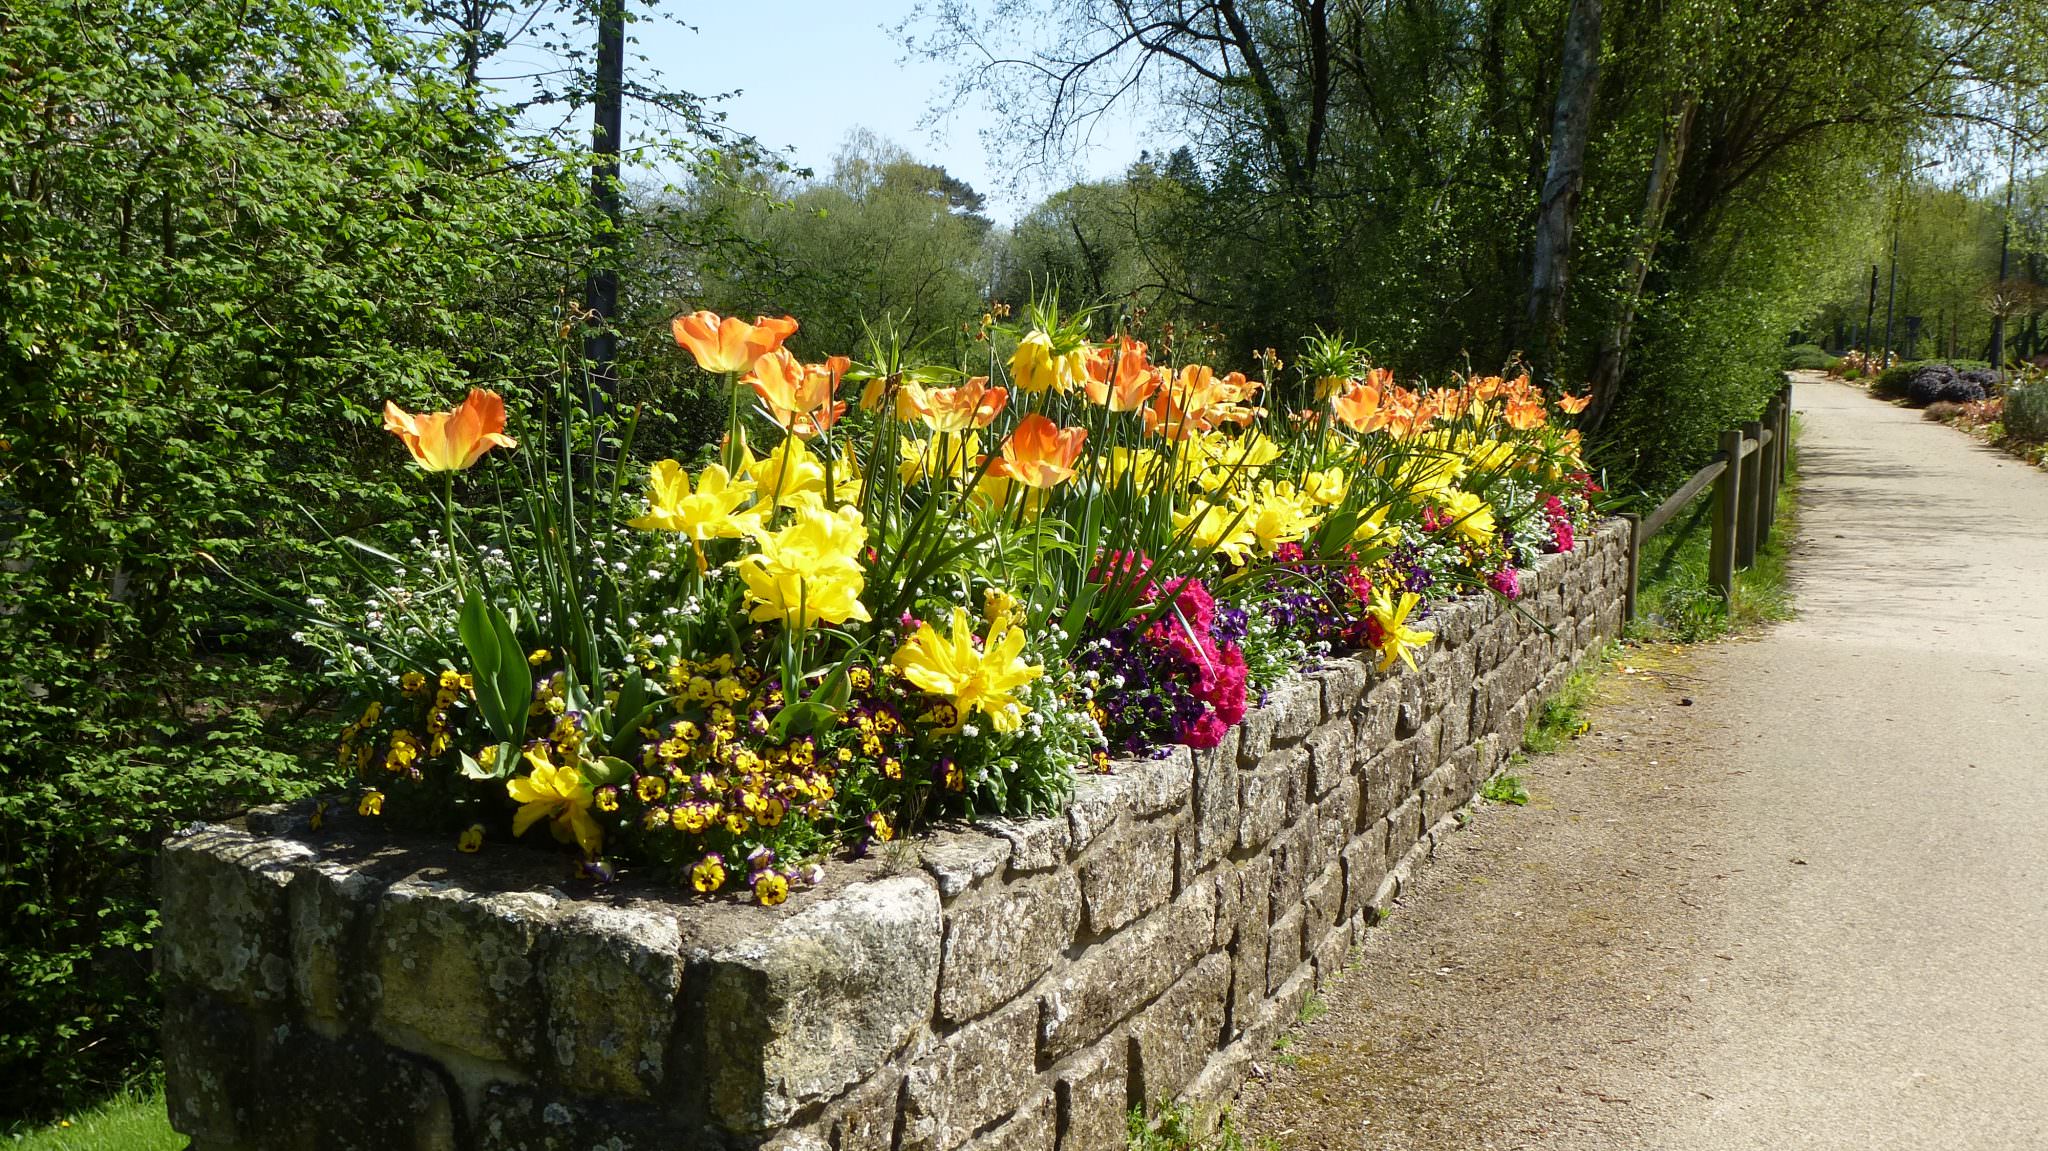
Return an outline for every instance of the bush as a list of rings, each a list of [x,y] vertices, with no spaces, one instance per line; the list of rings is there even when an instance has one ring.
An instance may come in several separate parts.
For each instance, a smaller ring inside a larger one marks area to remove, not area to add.
[[[2048,379],[2035,379],[2025,384],[2008,388],[2004,396],[2002,420],[2006,436],[2012,440],[2025,443],[2048,443]]]
[[[1787,370],[1804,370],[1833,371],[1838,363],[1838,359],[1817,345],[1811,344],[1797,344],[1787,348],[1781,360],[1781,367]]]
[[[1979,361],[1910,361],[1897,364],[1880,374],[1871,389],[1873,394],[1886,399],[1904,399],[1918,408],[1942,401],[1959,404],[1982,400],[1996,384],[1996,375]]]

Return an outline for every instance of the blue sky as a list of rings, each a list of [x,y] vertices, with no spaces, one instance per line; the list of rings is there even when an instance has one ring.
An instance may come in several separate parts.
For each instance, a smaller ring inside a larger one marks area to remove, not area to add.
[[[986,155],[979,131],[993,123],[992,112],[977,106],[951,113],[933,132],[919,125],[945,88],[950,68],[939,62],[906,59],[902,43],[889,31],[911,11],[911,0],[868,3],[821,0],[755,0],[751,3],[662,0],[659,19],[642,19],[633,26],[637,52],[665,86],[703,94],[738,91],[720,104],[735,129],[752,134],[770,147],[791,149],[792,162],[824,173],[849,131],[862,127],[963,178],[989,197],[991,215],[1010,222],[1047,190],[1043,185],[1012,188],[1007,165]],[[1142,137],[1133,124],[1101,125],[1091,150],[1075,160],[1079,172],[1094,177],[1118,174],[1139,154]],[[697,29],[678,28],[677,19]]]

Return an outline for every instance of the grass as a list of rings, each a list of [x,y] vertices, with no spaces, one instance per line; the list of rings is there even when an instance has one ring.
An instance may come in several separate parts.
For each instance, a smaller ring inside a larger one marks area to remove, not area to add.
[[[1521,806],[1528,804],[1529,797],[1522,780],[1517,776],[1503,772],[1488,779],[1480,790],[1481,798],[1493,803]]]
[[[1590,728],[1585,713],[1593,698],[1598,681],[1608,662],[1612,649],[1612,645],[1587,658],[1543,705],[1531,721],[1524,737],[1523,747],[1529,754],[1552,754]],[[1483,792],[1489,800],[1518,804],[1526,803],[1527,797],[1516,777],[1503,775],[1489,780]],[[1520,793],[1521,799],[1500,799],[1493,794],[1496,788],[1511,788],[1510,794]]]
[[[1779,493],[1771,538],[1759,548],[1755,565],[1736,574],[1732,602],[1724,601],[1707,583],[1713,505],[1711,487],[1645,546],[1639,561],[1637,615],[1628,632],[1632,639],[1685,643],[1710,640],[1766,622],[1788,618],[1792,610],[1785,580],[1788,545],[1797,528],[1798,418],[1794,415],[1790,473]]]
[[[1216,1133],[1204,1139],[1199,1133],[1198,1114],[1183,1103],[1163,1107],[1156,1119],[1148,1120],[1143,1108],[1134,1108],[1128,1115],[1128,1151],[1245,1151],[1244,1139],[1233,1129],[1228,1109],[1221,1112]],[[1269,1140],[1261,1140],[1256,1151],[1267,1151],[1275,1147]]]
[[[167,1118],[161,1085],[150,1088],[132,1088],[92,1108],[45,1127],[16,1131],[0,1137],[0,1147],[10,1151],[183,1151],[187,1139],[171,1129]]]

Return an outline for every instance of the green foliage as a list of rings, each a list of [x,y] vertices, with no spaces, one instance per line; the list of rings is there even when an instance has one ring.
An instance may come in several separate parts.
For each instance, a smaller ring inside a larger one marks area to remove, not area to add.
[[[1787,347],[1779,365],[1786,370],[1803,370],[1826,371],[1831,370],[1839,363],[1838,359],[1817,345],[1809,344],[1800,344]]]
[[[1526,805],[1529,797],[1522,781],[1519,777],[1504,772],[1490,777],[1481,788],[1480,794],[1482,798],[1494,803],[1519,806]]]
[[[1590,730],[1590,723],[1585,714],[1592,701],[1598,681],[1611,657],[1611,648],[1588,659],[1564,681],[1556,693],[1546,700],[1538,713],[1531,721],[1523,743],[1524,749],[1533,754],[1551,754]],[[1509,779],[1514,791],[1521,791],[1520,781],[1507,776],[1497,776],[1494,780]],[[1489,780],[1489,790],[1495,781]]]
[[[103,1103],[37,1129],[23,1128],[0,1136],[0,1141],[13,1151],[182,1151],[189,1141],[170,1127],[161,1084],[147,1090],[134,1086],[127,1087]]]
[[[326,701],[309,691],[308,660],[289,656],[289,620],[213,575],[216,559],[255,583],[316,595],[337,577],[333,552],[306,527],[305,507],[370,540],[420,504],[402,484],[376,410],[386,396],[418,406],[484,380],[512,392],[551,332],[545,322],[584,228],[580,192],[558,165],[508,165],[497,121],[440,79],[431,53],[386,29],[381,8],[363,1],[269,4],[261,21],[221,6],[37,0],[11,7],[0,55],[0,359],[9,414],[0,469],[0,545],[10,575],[0,597],[0,994],[10,1011],[0,1048],[0,1114],[29,1114],[121,1077],[152,1051],[150,854],[167,828],[305,791],[329,774],[311,732]]]
[[[2048,381],[2036,380],[2025,384],[2010,387],[2004,394],[2001,419],[2005,435],[2015,441],[2027,444],[2048,443]]]
[[[1772,537],[1759,548],[1756,565],[1736,573],[1733,610],[1707,583],[1713,494],[1711,488],[1657,536],[1646,543],[1640,559],[1637,616],[1629,631],[1634,638],[1682,643],[1704,642],[1761,622],[1787,618],[1792,608],[1784,567],[1789,545],[1797,534],[1798,421],[1795,414],[1790,476],[1780,489]]]
[[[1202,1125],[1193,1109],[1183,1103],[1162,1107],[1156,1119],[1149,1120],[1143,1107],[1133,1108],[1127,1118],[1128,1151],[1243,1151],[1243,1140],[1234,1129],[1227,1109],[1220,1115],[1215,1133],[1205,1138],[1198,1133]]]

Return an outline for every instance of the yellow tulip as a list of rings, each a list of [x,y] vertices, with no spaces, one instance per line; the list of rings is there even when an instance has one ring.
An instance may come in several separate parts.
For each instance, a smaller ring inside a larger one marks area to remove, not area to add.
[[[1173,519],[1176,533],[1185,535],[1188,545],[1198,552],[1211,552],[1225,556],[1233,565],[1243,566],[1257,541],[1249,526],[1249,514],[1227,505],[1197,501],[1190,513],[1174,512]]]
[[[648,491],[649,513],[627,521],[634,529],[679,532],[700,543],[715,538],[735,538],[760,531],[760,513],[737,510],[754,494],[754,484],[749,480],[734,481],[722,466],[713,463],[704,470],[693,493],[688,474],[676,460],[668,459],[651,465]]]
[[[1477,545],[1484,547],[1492,541],[1496,527],[1493,511],[1486,501],[1477,495],[1466,491],[1455,491],[1441,500],[1442,510],[1455,524],[1457,530]]]
[[[828,511],[817,496],[812,495],[795,503],[795,514],[788,526],[760,538],[760,551],[739,560],[738,569],[753,608],[749,617],[758,622],[781,619],[785,626],[802,631],[820,620],[834,624],[871,619],[859,597],[865,582],[859,558],[868,536],[857,509],[849,507]]]

